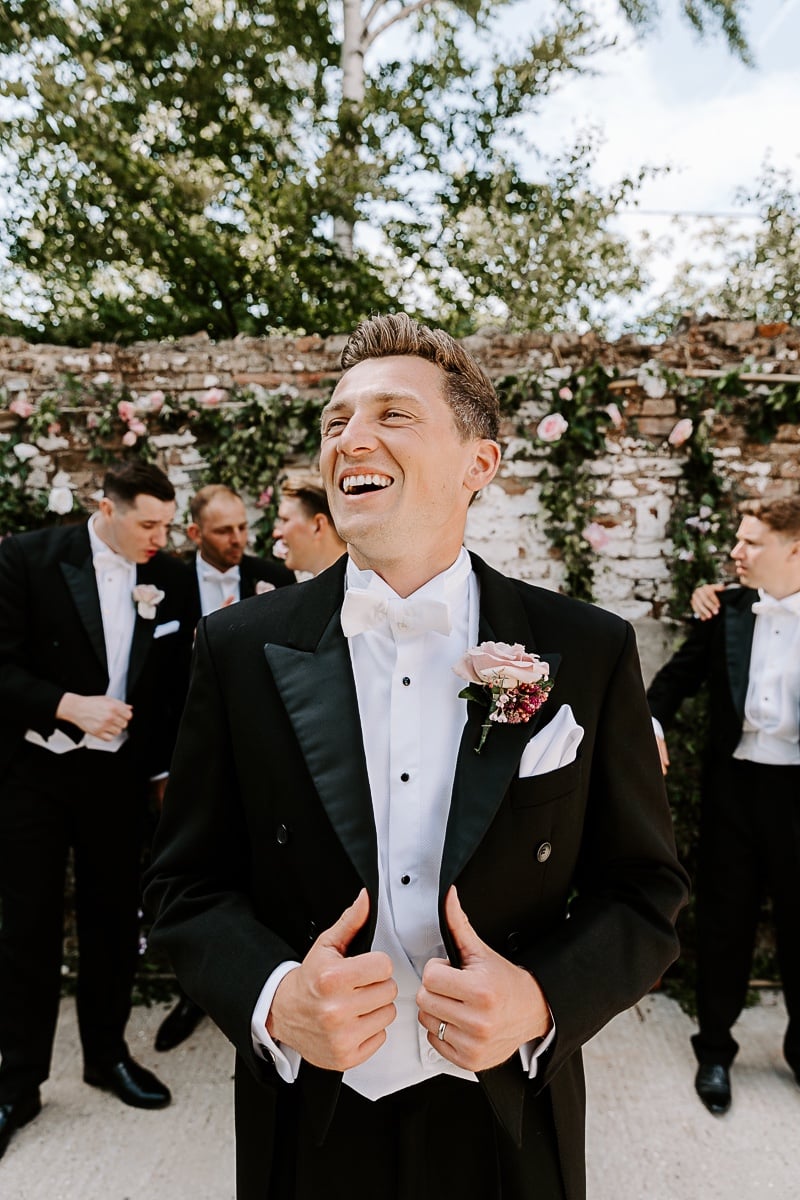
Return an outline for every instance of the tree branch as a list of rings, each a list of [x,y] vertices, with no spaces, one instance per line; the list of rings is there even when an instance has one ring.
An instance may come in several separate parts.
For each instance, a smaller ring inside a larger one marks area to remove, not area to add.
[[[368,49],[371,44],[389,28],[396,23],[405,19],[416,12],[431,6],[437,0],[415,0],[415,2],[396,13],[382,24],[372,31],[365,34],[364,41],[364,50]],[[382,6],[376,0],[372,12]]]

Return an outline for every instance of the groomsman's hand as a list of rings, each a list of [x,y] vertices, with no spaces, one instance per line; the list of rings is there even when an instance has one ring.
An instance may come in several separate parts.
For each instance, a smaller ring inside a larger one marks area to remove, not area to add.
[[[64,693],[55,714],[57,718],[74,724],[85,732],[98,737],[102,740],[109,741],[126,729],[134,711],[129,704],[109,696],[85,696],[73,693]]]
[[[369,897],[363,888],[353,905],[346,909],[335,925],[320,934],[301,965],[284,976],[275,993],[267,1021],[267,1031],[274,1040],[297,1051],[306,1062],[326,1069],[342,1071],[366,1061],[386,1040],[386,1028],[396,1017],[394,1002],[397,992],[391,959],[384,953],[375,951],[347,958],[345,953],[351,941],[364,924],[369,914]]]
[[[506,1061],[524,1044],[548,1033],[552,1023],[550,1011],[541,989],[532,975],[495,952],[477,936],[461,907],[455,887],[451,887],[445,899],[445,913],[449,928],[462,959],[462,968],[454,968],[446,960],[431,959],[424,968],[421,987],[417,993],[418,1019],[427,1030],[429,1043],[452,1063],[474,1072],[485,1070]],[[442,1021],[445,1025],[443,1039],[438,1038]]]

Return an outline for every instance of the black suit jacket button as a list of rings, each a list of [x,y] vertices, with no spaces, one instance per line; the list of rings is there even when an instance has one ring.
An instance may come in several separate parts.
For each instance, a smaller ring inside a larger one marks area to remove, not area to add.
[[[308,926],[307,936],[309,944],[312,944],[317,939],[318,933],[318,927],[316,922],[313,919],[309,921]]]
[[[551,843],[544,841],[538,846],[536,853],[536,857],[539,863],[545,863],[550,857],[552,850]]]
[[[519,949],[520,941],[520,936],[517,931],[513,931],[507,935],[506,944],[508,950],[513,953]]]
[[[290,833],[288,828],[284,823],[277,826],[276,835],[276,840],[279,845],[284,846],[288,844],[290,837]]]

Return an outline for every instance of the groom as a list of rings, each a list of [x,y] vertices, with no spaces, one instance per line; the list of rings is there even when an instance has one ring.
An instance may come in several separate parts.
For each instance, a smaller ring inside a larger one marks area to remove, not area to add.
[[[195,670],[157,842],[148,900],[161,906],[153,938],[168,950],[186,991],[209,1012],[236,1047],[238,1200],[303,1198],[466,1200],[577,1200],[585,1194],[581,1044],[648,989],[678,953],[673,922],[685,898],[631,629],[615,616],[500,575],[462,547],[468,503],[493,479],[499,464],[497,395],[486,375],[452,338],[397,315],[368,320],[350,337],[341,359],[345,371],[322,415],[321,473],[348,555],[313,580],[206,618],[198,628]],[[524,643],[534,673],[549,672],[531,720],[490,721],[486,742],[475,753],[489,714],[489,688],[472,687],[479,701],[464,701],[454,667],[477,642]]]

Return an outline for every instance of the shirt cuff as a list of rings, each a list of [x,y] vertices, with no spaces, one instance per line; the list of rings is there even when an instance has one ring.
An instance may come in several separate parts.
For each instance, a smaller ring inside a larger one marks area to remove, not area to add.
[[[257,1000],[251,1019],[251,1035],[254,1050],[257,1056],[273,1063],[281,1079],[288,1083],[293,1083],[298,1076],[301,1060],[299,1052],[272,1039],[267,1031],[266,1023],[277,988],[285,976],[291,971],[300,966],[299,962],[287,961],[280,964],[269,976]]]
[[[555,1037],[556,1029],[551,1013],[551,1027],[548,1033],[542,1038],[533,1040],[519,1047],[519,1053],[522,1065],[529,1079],[535,1078],[538,1072],[539,1059],[550,1047]]]
[[[662,740],[665,740],[664,730],[660,721],[654,717],[651,717],[652,724],[656,737]]]

